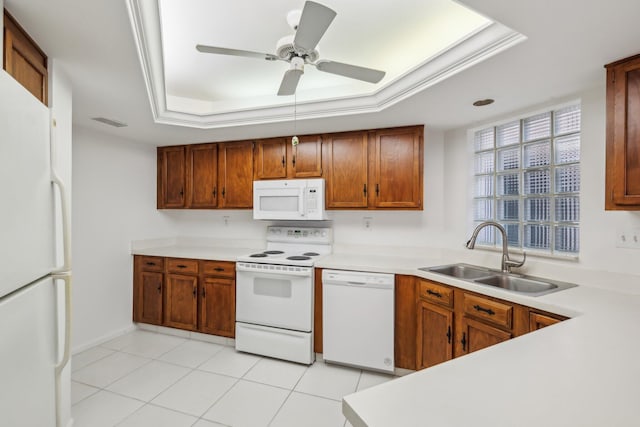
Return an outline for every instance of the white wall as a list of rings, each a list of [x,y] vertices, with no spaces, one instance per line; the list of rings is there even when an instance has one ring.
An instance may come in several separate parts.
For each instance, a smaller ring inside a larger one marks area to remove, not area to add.
[[[75,342],[78,349],[130,326],[132,298],[132,267],[129,242],[138,239],[178,236],[263,240],[268,223],[251,220],[251,211],[240,210],[202,211],[193,210],[157,211],[155,207],[156,181],[156,153],[154,147],[137,144],[83,129],[74,129],[74,214],[75,326]],[[466,127],[445,133],[426,128],[425,133],[425,186],[424,211],[390,212],[364,211],[330,211],[334,232],[334,247],[336,251],[360,249],[371,252],[382,246],[394,246],[393,255],[404,253],[414,255],[440,253],[452,259],[498,267],[500,262],[499,252],[463,249],[469,234],[468,222],[471,159]],[[615,230],[622,228],[640,228],[640,212],[604,212],[605,117],[604,86],[573,96],[582,99],[582,177],[581,252],[579,261],[560,261],[531,257],[527,260],[526,271],[530,273],[640,293],[640,267],[637,262],[640,250],[615,248]],[[544,106],[532,106],[531,111],[554,106],[565,100],[554,101]],[[372,218],[372,230],[363,229],[364,216]],[[503,119],[525,115],[528,111],[521,111]],[[228,225],[224,225],[224,216],[229,216]]]

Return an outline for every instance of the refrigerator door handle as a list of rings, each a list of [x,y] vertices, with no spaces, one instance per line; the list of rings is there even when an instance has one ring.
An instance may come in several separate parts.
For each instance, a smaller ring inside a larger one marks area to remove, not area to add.
[[[71,313],[71,287],[72,277],[69,271],[68,273],[53,274],[54,284],[56,280],[64,280],[64,336],[61,338],[64,340],[62,356],[60,361],[56,364],[55,369],[56,399],[56,427],[63,427],[62,416],[63,415],[61,398],[62,394],[62,372],[68,364],[70,359]]]
[[[59,191],[61,208],[62,220],[63,255],[63,265],[54,269],[52,273],[55,274],[68,272],[71,268],[71,256],[70,233],[70,220],[67,190],[63,182],[52,168],[51,173],[51,182],[58,187]]]

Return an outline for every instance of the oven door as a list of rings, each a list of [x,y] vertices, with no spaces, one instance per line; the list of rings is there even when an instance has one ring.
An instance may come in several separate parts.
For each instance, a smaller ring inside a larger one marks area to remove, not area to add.
[[[245,263],[236,263],[236,321],[258,325],[269,326],[306,332],[312,332],[313,316],[313,268]]]

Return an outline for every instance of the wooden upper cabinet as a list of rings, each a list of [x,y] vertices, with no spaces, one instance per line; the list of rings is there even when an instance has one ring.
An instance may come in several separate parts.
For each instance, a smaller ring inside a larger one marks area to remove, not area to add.
[[[368,187],[368,136],[366,131],[325,135],[324,139],[326,188],[326,208],[368,208],[367,196]]]
[[[606,157],[605,210],[640,210],[640,54],[632,57],[607,65],[607,89],[606,102],[607,108]]]
[[[239,142],[227,142],[218,144],[218,154],[219,158],[218,167],[218,188],[219,192],[218,203],[218,207],[223,208],[252,208],[253,202],[253,141],[241,141]]]
[[[196,144],[187,146],[187,192],[188,196],[187,201],[187,207],[194,208],[213,208],[217,207],[217,198],[218,192],[217,188],[218,154],[218,148],[216,144]]]
[[[158,147],[157,152],[158,156],[157,175],[157,208],[181,208],[185,207],[186,170],[186,146],[173,146],[171,147]]]
[[[299,136],[299,142],[295,147],[291,143],[291,137],[282,137],[256,140],[254,153],[255,157],[254,176],[255,180],[272,179],[299,178],[313,178],[322,176],[322,138],[318,135]]]
[[[289,137],[287,147],[288,154],[287,171],[288,178],[317,178],[322,177],[322,137],[319,135],[307,135],[299,137],[299,143],[293,146]]]
[[[48,102],[48,80],[47,57],[44,53],[8,12],[4,10],[4,41],[3,68],[15,79],[37,98],[46,105]]]
[[[372,157],[373,165],[371,180],[372,187],[370,193],[371,206],[378,208],[422,209],[423,181],[423,141],[423,126],[412,127],[388,129],[376,131]]]
[[[256,180],[269,179],[282,179],[287,177],[287,138],[272,138],[270,139],[264,139],[255,141],[255,161],[254,174]]]

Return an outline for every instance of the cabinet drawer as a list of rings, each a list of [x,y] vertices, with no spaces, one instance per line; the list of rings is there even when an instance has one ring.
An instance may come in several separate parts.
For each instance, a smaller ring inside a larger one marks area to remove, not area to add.
[[[198,274],[198,261],[196,260],[175,258],[167,258],[167,270],[172,273],[194,274]]]
[[[463,310],[466,315],[487,321],[499,326],[510,329],[512,328],[513,310],[513,306],[505,303],[496,301],[470,294],[464,293],[463,296]]]
[[[205,275],[234,278],[235,273],[235,263],[227,261],[202,261],[202,273]]]
[[[453,289],[443,285],[429,281],[424,280],[420,280],[420,287],[419,294],[420,298],[427,300],[433,303],[452,308],[453,306]]]
[[[141,256],[141,269],[144,271],[160,271],[160,272],[164,271],[164,257],[146,256]]]

